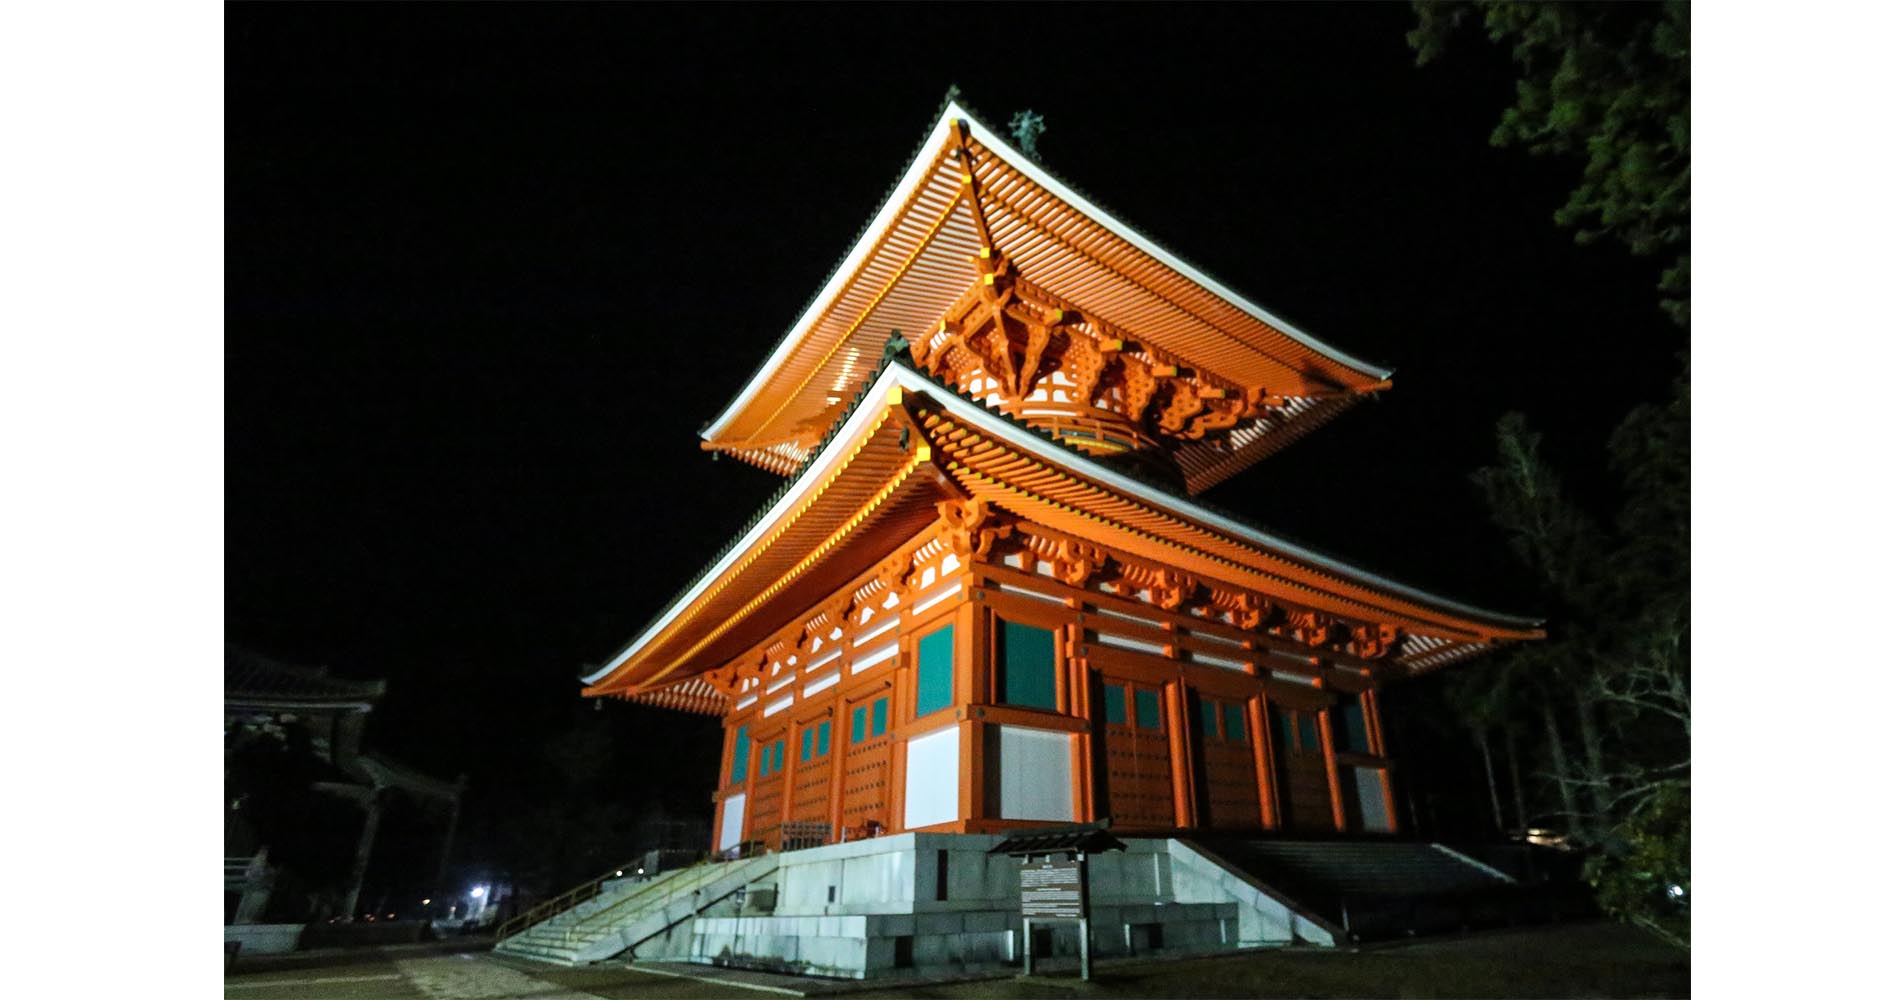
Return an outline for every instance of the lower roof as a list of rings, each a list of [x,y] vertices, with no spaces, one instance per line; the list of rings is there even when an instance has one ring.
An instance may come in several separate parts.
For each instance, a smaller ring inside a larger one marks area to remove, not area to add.
[[[1412,637],[1397,655],[1429,658],[1433,667],[1483,651],[1489,642],[1541,638],[1540,620],[1487,610],[1409,585],[1293,542],[1163,486],[1112,469],[1040,431],[1002,415],[894,359],[889,360],[815,453],[745,530],[645,629],[606,663],[582,678],[591,694],[653,689],[713,668],[744,645],[732,631],[741,620],[758,614],[775,626],[801,609],[771,603],[789,599],[789,584],[802,574],[838,575],[884,555],[867,548],[877,521],[907,535],[935,519],[933,500],[962,487],[938,465],[948,459],[915,445],[907,412],[920,403],[1044,467],[1062,479],[1072,494],[1090,491],[1090,504],[1111,504],[1171,539],[1163,544],[1219,547],[1219,559],[1260,579],[1284,583],[1310,604],[1316,595],[1354,609],[1387,608]],[[823,563],[840,561],[848,550],[856,554],[825,573]]]

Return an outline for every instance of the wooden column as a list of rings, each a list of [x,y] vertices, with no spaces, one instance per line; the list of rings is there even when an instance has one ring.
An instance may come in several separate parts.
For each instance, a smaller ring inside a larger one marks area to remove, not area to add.
[[[1272,736],[1266,695],[1258,694],[1247,701],[1247,712],[1250,724],[1255,735],[1254,749],[1261,820],[1264,829],[1273,830],[1279,827],[1277,800],[1277,776],[1274,770],[1275,758],[1271,742]]]
[[[795,793],[794,778],[798,771],[798,736],[804,728],[788,718],[784,739],[785,743],[785,757],[790,763],[783,767],[778,779],[781,783],[778,824],[780,844],[776,849],[782,849],[785,824],[791,821],[794,808]]]
[[[1339,777],[1336,750],[1329,709],[1322,709],[1317,712],[1323,750],[1323,754],[1329,787],[1336,831],[1346,832],[1347,824]]]
[[[960,820],[968,821],[983,818],[987,799],[988,765],[985,755],[985,725],[975,718],[975,707],[989,703],[990,674],[988,622],[983,608],[972,599],[957,609],[954,647],[956,660],[954,697],[961,717],[959,750],[963,770],[959,793]],[[968,586],[974,587],[976,580],[971,576]]]
[[[1064,664],[1069,677],[1070,714],[1090,721],[1091,725],[1076,737],[1072,765],[1074,799],[1073,814],[1078,822],[1092,822],[1098,819],[1094,786],[1094,717],[1096,708],[1092,700],[1092,686],[1089,682],[1087,661],[1068,654],[1079,647],[1082,629],[1079,625],[1070,624],[1062,628],[1066,638]]]
[[[1191,743],[1186,718],[1185,682],[1178,678],[1167,683],[1164,689],[1166,715],[1168,722],[1173,780],[1176,826],[1183,828],[1196,827],[1196,805],[1193,793],[1191,761]]]
[[[842,840],[845,759],[849,748],[848,714],[845,710],[841,684],[835,688],[828,716],[831,722],[830,771],[827,813],[829,827],[828,840],[835,843]],[[849,676],[848,656],[840,662],[840,671]]]
[[[1394,765],[1388,755],[1376,690],[1368,689],[1362,696],[1362,705],[1368,731],[1368,740],[1372,752],[1385,760],[1385,765],[1380,771],[1382,794],[1386,807],[1390,832],[1397,834],[1400,830],[1400,822],[1397,808],[1393,769]]]
[[[900,644],[888,685],[887,731],[885,751],[887,772],[887,829],[892,833],[903,832],[906,795],[905,784],[908,766],[908,740],[899,738],[897,733],[909,720],[915,706],[910,679],[916,659],[909,647],[914,638],[899,635]]]

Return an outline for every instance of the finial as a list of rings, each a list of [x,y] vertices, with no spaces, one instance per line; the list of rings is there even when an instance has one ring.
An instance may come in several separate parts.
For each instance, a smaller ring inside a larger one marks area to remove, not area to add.
[[[893,329],[884,346],[883,355],[883,360],[888,361],[896,358],[908,356],[910,349],[909,343],[900,330]]]
[[[1029,108],[1016,113],[1010,120],[1009,129],[1018,147],[1031,158],[1038,159],[1037,140],[1047,130],[1044,118]]]

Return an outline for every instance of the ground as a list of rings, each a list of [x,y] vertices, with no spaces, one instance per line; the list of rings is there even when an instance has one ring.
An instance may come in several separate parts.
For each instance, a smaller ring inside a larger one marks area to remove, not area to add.
[[[500,1000],[505,997],[544,1000],[764,997],[808,989],[815,993],[842,991],[855,998],[1116,997],[1403,998],[1474,997],[1687,997],[1689,990],[1688,957],[1640,931],[1616,924],[1592,923],[1505,931],[1350,950],[1270,950],[1208,958],[1161,961],[1127,960],[1099,963],[1094,980],[1082,984],[1072,972],[951,982],[922,982],[902,988],[766,976],[742,976],[752,988],[607,966],[568,970],[498,957],[468,945],[389,948],[323,956],[241,959],[225,976],[225,997],[247,1000],[384,1000]],[[718,970],[696,967],[695,974],[718,974]]]

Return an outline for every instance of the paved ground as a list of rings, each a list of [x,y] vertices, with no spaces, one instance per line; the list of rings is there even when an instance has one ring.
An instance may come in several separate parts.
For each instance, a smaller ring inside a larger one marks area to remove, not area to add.
[[[1093,981],[1083,984],[1070,972],[1025,979],[1001,973],[998,978],[919,982],[902,988],[691,967],[676,970],[720,980],[712,982],[620,967],[564,969],[445,946],[371,950],[339,955],[244,959],[224,977],[226,1000],[505,1000],[556,1000],[736,997],[763,1000],[774,995],[839,993],[866,1000],[879,997],[925,1000],[936,998],[1253,997],[1267,998],[1612,997],[1687,997],[1689,990],[1688,957],[1636,930],[1611,924],[1582,924],[1508,931],[1355,950],[1275,950],[1188,960],[1100,962]]]

